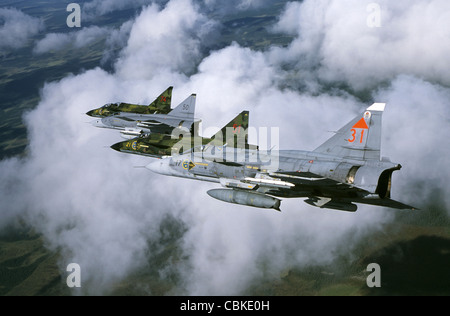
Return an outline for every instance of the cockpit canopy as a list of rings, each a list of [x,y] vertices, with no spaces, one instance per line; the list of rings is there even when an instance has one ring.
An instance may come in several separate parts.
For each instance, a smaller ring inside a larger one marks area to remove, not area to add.
[[[103,106],[102,107],[103,109],[108,108],[117,108],[123,103],[110,103],[106,104]]]

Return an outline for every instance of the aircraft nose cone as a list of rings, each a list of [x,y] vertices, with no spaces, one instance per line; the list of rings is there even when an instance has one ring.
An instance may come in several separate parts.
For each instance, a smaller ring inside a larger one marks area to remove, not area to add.
[[[159,160],[157,160],[152,162],[147,165],[146,164],[146,169],[147,169],[153,172],[158,173],[159,169],[160,171],[161,165],[161,161]]]
[[[110,148],[120,152],[121,144],[122,143],[118,143],[114,144],[111,146],[110,147]]]
[[[102,119],[98,119],[91,121],[91,124],[96,127],[99,127],[104,128],[105,126],[105,125],[102,121]]]
[[[94,117],[94,110],[90,110],[92,111],[89,111],[85,114],[92,117]]]
[[[163,159],[159,159],[149,163],[146,167],[146,169],[158,174],[166,174],[166,161]]]

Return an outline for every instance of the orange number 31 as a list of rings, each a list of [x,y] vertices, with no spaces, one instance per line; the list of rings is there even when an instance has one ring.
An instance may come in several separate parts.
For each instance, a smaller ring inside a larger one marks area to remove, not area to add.
[[[356,140],[356,129],[351,129],[352,134],[350,135],[353,137],[347,140],[352,143]],[[361,132],[360,143],[364,142],[363,141],[364,133],[364,129],[361,129]]]

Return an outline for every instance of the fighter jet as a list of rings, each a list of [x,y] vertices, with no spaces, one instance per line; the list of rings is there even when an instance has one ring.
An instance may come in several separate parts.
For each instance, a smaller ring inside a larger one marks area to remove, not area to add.
[[[143,135],[154,133],[170,134],[175,127],[186,132],[197,133],[196,127],[201,120],[194,118],[196,95],[194,93],[167,114],[165,104],[163,108],[164,115],[157,111],[151,114],[146,110],[136,107],[130,107],[128,112],[115,112],[111,115],[101,118],[99,118],[92,122],[92,125],[103,128],[116,129],[120,130],[122,138],[131,139]],[[171,87],[151,104],[157,104],[151,108],[161,107],[161,103],[170,103],[170,98],[163,95],[171,93]],[[94,110],[94,113],[111,113],[115,108],[110,105],[104,110]],[[123,110],[125,106],[117,106]],[[90,111],[87,115],[93,115]],[[137,110],[139,112],[129,112]]]
[[[171,102],[173,86],[170,86],[149,105],[141,105],[125,103],[112,103],[106,104],[101,107],[90,111],[85,114],[93,117],[104,118],[113,115],[123,113],[150,114],[168,114],[171,110]]]
[[[214,151],[214,146],[207,146],[201,151],[194,151],[161,159],[148,164],[146,168],[159,174],[220,183],[224,188],[208,190],[208,195],[221,201],[260,208],[280,210],[281,198],[304,198],[307,204],[318,207],[353,212],[357,210],[357,203],[400,209],[416,209],[413,207],[391,199],[392,173],[401,168],[400,164],[391,162],[388,158],[380,158],[382,116],[385,107],[385,103],[375,103],[339,130],[329,139],[313,151],[283,150],[263,152],[255,149],[236,148],[227,145],[222,151]]]
[[[153,133],[148,135],[143,135],[130,140],[117,143],[110,147],[114,150],[125,153],[141,155],[156,158],[161,158],[173,155],[178,155],[195,148],[196,151],[202,150],[205,145],[213,146],[219,148],[216,150],[223,150],[222,147],[228,143],[233,143],[235,147],[256,149],[256,146],[248,144],[248,135],[244,133],[248,131],[249,111],[243,111],[238,115],[214,135],[210,138],[202,137],[198,136],[177,128],[173,129],[170,134]],[[228,135],[230,136],[224,138],[223,135]]]

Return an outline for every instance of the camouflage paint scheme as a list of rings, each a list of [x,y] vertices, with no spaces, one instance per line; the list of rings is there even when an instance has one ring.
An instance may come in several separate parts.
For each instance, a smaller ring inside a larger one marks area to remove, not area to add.
[[[90,111],[85,114],[94,117],[104,118],[122,112],[126,113],[147,114],[153,114],[157,113],[162,114],[168,114],[171,110],[171,103],[173,86],[170,86],[149,105],[141,105],[125,103],[110,103],[105,105],[101,107]]]
[[[249,115],[249,111],[243,111],[218,132],[210,138],[197,136],[193,136],[189,133],[184,132],[176,128],[172,130],[172,134],[166,134],[154,133],[137,137],[131,140],[117,143],[111,146],[112,149],[121,152],[159,158],[176,154],[180,154],[193,148],[198,148],[207,144],[217,146],[222,146],[226,144],[236,147],[243,148],[257,148],[253,145],[248,145],[248,135]]]
[[[151,106],[143,106],[129,105],[123,106],[113,106],[109,105],[96,111],[96,110],[86,113],[92,116],[94,112],[98,115],[103,115],[119,108],[130,111],[128,112],[117,112],[105,117],[97,118],[90,123],[94,126],[100,128],[119,130],[122,137],[128,139],[133,139],[133,138],[154,133],[170,134],[174,128],[182,129],[186,133],[192,132],[195,136],[196,130],[195,128],[201,120],[195,118],[196,94],[192,94],[178,105],[165,114],[157,113],[159,112],[151,113],[150,108],[162,108],[166,104],[170,104],[172,87],[170,87],[154,101]]]

